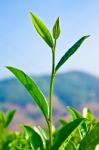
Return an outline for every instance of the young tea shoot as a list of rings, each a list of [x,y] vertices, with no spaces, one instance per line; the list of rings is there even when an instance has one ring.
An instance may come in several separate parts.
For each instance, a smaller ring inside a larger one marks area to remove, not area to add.
[[[37,32],[46,43],[49,47],[51,49],[52,57],[52,68],[50,84],[49,99],[49,103],[46,98],[41,91],[33,79],[21,70],[14,67],[8,66],[7,67],[17,78],[24,86],[30,94],[35,102],[38,106],[42,112],[42,113],[44,116],[47,123],[48,129],[48,136],[45,130],[40,127],[32,127],[24,125],[24,129],[28,135],[33,149],[35,150],[39,149],[42,150],[46,149],[47,150],[58,150],[61,146],[62,148],[63,143],[65,142],[65,145],[67,144],[66,140],[70,139],[71,135],[84,120],[82,116],[81,118],[79,113],[71,109],[73,108],[68,108],[69,111],[73,114],[75,119],[71,122],[67,124],[63,124],[65,125],[58,131],[54,131],[56,132],[54,134],[52,130],[53,126],[53,111],[52,113],[53,107],[53,95],[54,81],[58,71],[63,65],[78,49],[81,45],[89,36],[89,35],[84,36],[82,37],[70,48],[66,52],[62,57],[56,65],[56,49],[57,41],[61,33],[60,20],[60,18],[58,17],[54,25],[51,34],[48,28],[39,17],[34,14],[35,13],[30,12],[30,17],[31,15],[32,22]],[[82,126],[82,128],[84,124],[83,122]]]

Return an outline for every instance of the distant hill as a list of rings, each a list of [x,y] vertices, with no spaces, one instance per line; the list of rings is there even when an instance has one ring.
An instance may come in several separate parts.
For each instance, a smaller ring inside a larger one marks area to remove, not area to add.
[[[72,72],[62,73],[58,75],[57,76],[55,81],[54,94],[64,105],[70,105],[74,107],[78,107],[82,104],[87,102],[94,101],[99,102],[99,78],[97,78],[89,74],[83,72],[73,71]],[[24,87],[20,84],[18,80],[14,78],[10,78],[10,79],[1,80],[0,83],[0,102],[4,103],[4,102],[16,104],[21,105],[25,105],[32,102],[32,98],[31,97],[27,92]],[[33,78],[36,82],[45,95],[46,95],[47,98],[49,94],[49,87],[50,77],[49,75],[46,75],[42,76],[33,76]]]
[[[99,78],[96,77],[86,73],[77,71],[71,71],[73,72],[69,72],[58,74],[55,81],[53,104],[54,108],[53,109],[54,117],[54,121],[57,125],[58,118],[61,117],[67,117],[68,115],[66,111],[66,105],[69,105],[74,107],[81,111],[83,106],[91,107],[97,117],[99,117]],[[33,121],[33,124],[38,124],[39,121],[44,125],[43,119],[41,113],[37,107],[34,103],[31,97],[26,90],[17,79],[13,78],[8,78],[0,81],[0,110],[6,111],[7,110],[12,108],[16,108],[17,112],[13,127],[10,127],[16,129],[22,121],[25,123],[30,122],[29,123]],[[35,81],[48,99],[49,93],[49,88],[50,76],[48,75],[44,75],[40,76],[32,76]],[[27,120],[26,116],[30,117]],[[18,125],[15,124],[17,123]]]

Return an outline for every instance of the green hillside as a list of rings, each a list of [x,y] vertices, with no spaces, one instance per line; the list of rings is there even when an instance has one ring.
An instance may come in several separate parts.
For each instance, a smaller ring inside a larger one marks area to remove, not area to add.
[[[64,104],[66,105],[70,105],[77,108],[78,107],[82,104],[88,102],[95,101],[93,102],[98,102],[99,100],[99,78],[97,78],[89,74],[81,72],[75,71],[71,71],[73,72],[62,73],[58,75],[55,81],[54,95]],[[6,102],[7,103],[11,103],[19,105],[25,105],[32,102],[33,103],[31,96],[30,96],[22,85],[14,78],[8,78],[10,79],[1,80],[0,83],[0,102],[2,103]],[[46,96],[47,98],[49,94],[49,85],[50,77],[49,75],[43,76],[34,76],[33,78],[37,83],[40,88]]]

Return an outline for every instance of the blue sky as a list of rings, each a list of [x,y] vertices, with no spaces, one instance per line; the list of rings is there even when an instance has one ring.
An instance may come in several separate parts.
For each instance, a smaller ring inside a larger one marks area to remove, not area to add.
[[[67,71],[75,70],[79,70],[91,73],[99,77],[99,68],[98,70],[99,62],[99,0],[84,0],[80,1],[76,0],[40,0],[15,0],[11,1],[3,0],[0,3],[0,78],[4,78],[12,74],[4,67],[7,65],[18,67],[28,73],[37,74],[41,74],[50,73],[51,67],[50,69],[51,63],[51,50],[46,44],[39,36],[32,25],[31,20],[29,16],[29,11],[32,11],[40,17],[45,23],[49,28],[52,32],[52,27],[57,17],[60,16],[61,26],[62,30],[60,38],[58,41],[57,47],[56,62],[60,59],[63,54],[81,37],[84,35],[92,35],[89,39],[85,41],[81,47],[68,61],[61,69],[60,72]]]

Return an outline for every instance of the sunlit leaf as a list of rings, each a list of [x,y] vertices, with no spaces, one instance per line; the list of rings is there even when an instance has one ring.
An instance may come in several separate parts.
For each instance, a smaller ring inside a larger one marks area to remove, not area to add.
[[[49,114],[49,109],[47,101],[43,94],[40,90],[36,84],[33,80],[32,78],[31,78],[26,74],[22,71],[16,68],[12,67],[8,67],[10,66],[6,67],[13,73],[24,86],[33,98],[43,113],[46,118],[48,118]]]
[[[1,123],[4,127],[5,126],[6,116],[6,115],[4,112],[0,112],[0,125]]]
[[[69,111],[72,116],[73,120],[84,117],[79,113],[81,112],[79,112],[75,109],[69,106],[66,107],[68,111]],[[87,132],[87,126],[86,122],[83,122],[79,127],[79,131],[82,139],[86,134]]]
[[[80,150],[95,150],[96,145],[99,144],[99,121],[94,127],[85,137],[81,142],[79,149]]]
[[[60,117],[59,122],[63,125],[69,124],[68,123],[65,119],[61,118]]]
[[[82,118],[82,115],[75,109],[69,106],[66,107],[68,111],[69,111],[72,116],[73,120],[77,119],[78,118]]]
[[[43,144],[44,146],[45,142],[40,133],[37,127],[33,127],[33,128],[29,126],[25,125],[24,126],[26,133],[28,136],[30,140],[30,142],[32,146],[34,149],[35,150],[40,147],[42,147],[43,149]]]
[[[81,123],[81,122],[85,120],[82,118],[79,119],[77,119],[71,122],[64,126],[59,130],[55,133],[54,142],[53,150],[54,148],[54,150],[58,150],[59,147],[67,140],[67,141],[71,139],[70,138],[72,134],[77,128]]]
[[[4,127],[8,127],[8,126],[11,122],[15,114],[16,110],[14,109],[10,111],[9,111],[6,116]]]
[[[48,141],[48,137],[47,133],[44,129],[39,126],[38,127],[39,131],[44,139],[47,141]]]
[[[65,150],[77,150],[77,149],[75,145],[72,141],[69,141],[65,148]]]
[[[58,64],[57,65],[55,70],[57,71],[68,59],[70,56],[74,54],[84,41],[85,39],[89,37],[90,36],[84,36],[74,44],[63,56],[60,60]]]
[[[53,47],[53,42],[52,37],[48,29],[41,19],[40,19],[35,15],[31,12],[30,11],[30,15],[32,19],[32,22],[35,28],[39,34],[52,49]]]
[[[95,118],[91,110],[90,109],[85,107],[83,110],[83,117],[86,118],[91,121],[95,119]]]

